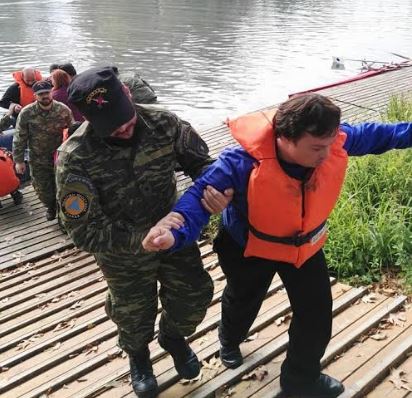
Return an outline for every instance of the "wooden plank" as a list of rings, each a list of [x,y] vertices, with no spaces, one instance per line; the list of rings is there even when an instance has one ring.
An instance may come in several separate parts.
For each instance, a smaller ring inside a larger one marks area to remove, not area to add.
[[[412,334],[408,328],[409,333],[403,333],[403,339],[392,345],[379,356],[379,359],[373,368],[369,368],[363,375],[362,378],[350,385],[340,397],[343,398],[360,398],[365,397],[365,394],[370,391],[376,383],[377,380],[381,380],[388,373],[389,369],[397,366],[407,357],[407,353],[412,350]]]
[[[73,247],[73,243],[62,236],[55,239],[47,241],[49,245],[45,248],[42,244],[30,247],[24,250],[24,253],[13,253],[15,254],[11,256],[5,261],[0,264],[0,270],[2,270],[22,264],[34,261],[50,254],[56,251],[62,251]],[[22,254],[21,258],[20,254]]]
[[[83,302],[96,295],[107,290],[106,284],[102,279],[100,273],[91,280],[82,281],[78,284],[78,288],[70,289],[69,294],[67,290],[62,293],[61,289],[39,302],[39,300],[29,308],[25,307],[21,312],[16,312],[7,318],[2,318],[2,323],[5,327],[0,332],[0,337],[9,335],[13,332],[20,330],[24,327],[30,325],[34,322],[38,323],[43,319],[48,317],[53,314],[61,312],[65,309],[69,308],[77,302],[81,301]],[[205,268],[211,270],[211,275],[217,285],[222,276],[218,268],[212,270],[216,261],[206,262]],[[65,301],[59,301],[50,308],[51,305],[56,298],[58,299],[65,295],[67,296]],[[278,280],[273,287],[273,291],[281,286]],[[71,300],[69,298],[71,292],[77,292]],[[215,295],[213,300],[219,300],[220,296]],[[47,311],[42,310],[42,306],[48,306]],[[30,318],[23,317],[30,311]],[[102,297],[101,303],[102,307],[104,301]],[[223,286],[217,291],[220,292]],[[86,292],[82,293],[83,289]]]
[[[101,279],[101,275],[96,272],[89,270],[86,274],[84,278],[77,281],[66,284],[63,284],[60,288],[55,290],[51,295],[43,297],[39,296],[37,303],[33,301],[27,304],[21,305],[19,309],[14,311],[10,311],[4,315],[0,315],[0,320],[3,324],[8,321],[31,312],[35,309],[43,306],[48,304],[53,298],[62,296],[63,295],[69,295],[72,291],[81,289],[93,284]],[[4,330],[0,331],[0,336],[6,332]]]
[[[216,327],[220,319],[219,308],[220,310],[220,304],[216,301],[214,315],[211,317],[207,317],[204,321],[192,336],[190,336],[190,341],[202,336],[210,330]],[[272,296],[279,301],[279,298],[284,301],[287,297],[283,295],[272,295],[282,286],[279,280],[275,280],[272,284],[269,292],[268,293],[270,298],[267,304],[271,302]],[[152,354],[152,360],[156,361],[166,353],[162,350],[158,351],[155,350]],[[123,368],[121,372],[127,374],[129,370],[128,366],[125,367],[123,363],[122,365]],[[80,397],[79,393],[76,391],[76,397]],[[111,372],[109,377],[113,377],[113,373]],[[68,377],[73,378],[73,376],[67,375],[65,376]],[[207,312],[210,313],[210,308]],[[99,388],[103,387],[100,384]],[[155,341],[155,345],[157,344]]]
[[[101,355],[96,357],[88,361],[87,365],[83,364],[79,367],[69,367],[67,371],[77,374],[82,367],[85,367],[89,370],[93,369],[94,366],[96,366],[96,359],[99,365],[108,361],[109,361],[105,352]],[[57,366],[66,367],[64,360],[67,355],[72,355],[69,353],[73,353],[77,350],[79,350],[79,343],[74,344],[74,341],[69,348],[66,348],[66,351],[59,353],[60,357],[60,360],[53,365]],[[116,335],[116,329],[115,325],[111,322],[107,321],[106,323],[108,327],[105,332],[101,332],[99,336],[99,341],[107,340],[115,336],[112,334],[113,330]],[[91,344],[95,342],[88,340],[89,341],[82,340],[84,341],[80,344],[80,348],[84,348]],[[21,377],[21,372],[19,372],[19,376],[16,376],[12,381],[15,385],[19,384],[17,378]],[[115,345],[115,340],[112,340],[108,346],[108,349],[112,349]],[[215,313],[218,313],[219,305],[216,300],[215,307]],[[44,370],[45,366],[50,367],[49,361],[47,364],[42,364]],[[93,334],[94,333],[90,333],[90,338],[94,339]],[[25,375],[28,381],[29,374]],[[84,332],[81,337],[83,338]],[[54,359],[57,361],[57,357]],[[52,370],[54,373],[55,369]],[[162,356],[164,353],[162,351]],[[33,375],[29,377],[32,378]],[[40,372],[40,369],[37,370]]]
[[[220,319],[220,315],[218,311],[214,316],[201,324],[201,330],[197,330],[195,334],[188,339],[193,341],[191,345],[198,355],[201,360],[208,358],[214,354],[217,340],[217,331],[216,327]],[[254,331],[271,323],[288,307],[287,297],[283,294],[278,293],[265,300],[264,305],[254,326]],[[119,379],[128,375],[129,371],[129,366],[123,362],[122,365],[114,375],[110,373],[102,380],[99,372],[99,380],[91,386],[75,393],[76,398],[94,396],[95,394],[108,389],[108,385],[115,379]],[[154,361],[154,367],[156,374],[164,373],[164,379],[170,383],[175,381],[177,376],[169,355],[158,363],[159,355],[159,351],[152,350],[152,361]],[[206,341],[201,341],[206,332],[208,332],[208,337]],[[130,385],[127,390],[130,391]],[[155,349],[157,343],[155,341]],[[160,353],[164,353],[161,349]]]
[[[76,320],[82,316],[87,315],[100,308],[103,314],[104,308],[104,301],[107,289],[104,289],[95,291],[93,295],[89,295],[89,297],[77,297],[80,299],[74,303],[81,301],[82,305],[80,309],[74,310],[66,306],[59,311],[52,313],[49,312],[46,316],[34,323],[29,323],[26,328],[20,328],[16,331],[18,333],[7,333],[6,338],[2,338],[0,342],[0,354],[18,346],[18,344],[25,340],[28,341],[35,335],[44,334],[51,331],[54,331],[58,325],[69,325],[72,320]]]
[[[331,344],[329,345],[325,354],[321,361],[322,366],[326,365],[334,359],[338,355],[345,351],[345,349],[356,342],[359,337],[368,332],[370,328],[378,324],[381,320],[392,312],[398,309],[406,301],[406,297],[402,296],[395,299],[381,301],[375,309],[373,305],[370,305],[373,309],[370,314],[366,312],[366,320],[364,316],[365,313],[359,311],[360,318],[357,319],[338,333],[336,338],[333,338]],[[275,380],[268,384],[257,393],[253,398],[267,398],[275,396],[281,393],[278,380],[279,374],[277,374]]]
[[[53,278],[59,273],[70,272],[70,268],[75,268],[84,264],[95,261],[93,257],[89,254],[84,252],[79,252],[77,257],[69,257],[67,260],[61,257],[53,263],[51,263],[42,267],[29,266],[24,272],[11,274],[9,279],[4,278],[0,279],[0,287],[1,297],[9,295],[10,289],[11,289],[17,286],[24,290],[30,286],[34,286],[37,284],[41,284],[45,281]]]
[[[390,381],[390,375],[385,380],[366,396],[366,398],[379,398],[383,397],[394,398],[403,398],[407,397],[411,393],[407,389],[403,388],[396,387],[393,382]],[[409,358],[403,363],[399,366],[397,370],[401,370],[405,373],[401,374],[403,378],[409,382],[404,386],[407,387],[412,388],[412,356],[409,355]]]
[[[23,382],[26,378],[30,378],[52,366],[59,364],[53,361],[46,364],[39,365],[37,368],[30,367],[30,371],[35,373],[30,375],[29,371],[25,373],[19,372],[19,376],[10,377],[7,383],[2,386],[3,390],[0,387],[0,391],[6,391]],[[20,361],[27,356],[33,355],[42,350],[46,347],[56,343],[56,339],[58,340],[61,335],[51,340],[32,348],[25,353],[20,354],[11,358],[7,361],[3,361],[2,366],[12,365]],[[116,328],[110,321],[110,326],[106,333],[107,334],[100,334],[100,339],[112,338],[113,330],[116,335]],[[214,303],[220,308],[219,302],[223,287],[222,285],[219,291],[216,292],[212,303]],[[272,292],[281,287],[281,284],[278,279],[272,286]],[[66,356],[74,354],[75,351],[79,349],[78,343],[72,350],[74,352],[65,353]],[[99,322],[108,321],[108,317],[104,315],[99,318]],[[68,331],[66,335],[71,336],[74,331]],[[84,330],[85,327],[79,326],[74,332],[78,329]],[[216,324],[219,317],[215,317],[214,324]],[[214,273],[219,274],[218,269]],[[203,325],[203,331],[207,326]],[[91,343],[90,341],[86,344],[92,344],[95,340]],[[59,363],[63,360],[61,358]]]
[[[225,371],[214,378],[212,382],[207,383],[186,396],[200,398],[209,396],[215,391],[240,379],[245,374],[257,367],[271,360],[286,349],[288,338],[287,331],[277,338],[271,341],[248,356],[247,360],[239,367],[231,371]],[[358,298],[358,294],[363,294],[365,291],[354,289],[343,295],[341,299],[342,300],[334,301],[333,314],[339,313],[350,305]]]

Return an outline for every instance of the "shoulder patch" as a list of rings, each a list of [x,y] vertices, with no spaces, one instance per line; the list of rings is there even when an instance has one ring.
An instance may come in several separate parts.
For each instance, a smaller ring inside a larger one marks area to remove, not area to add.
[[[91,181],[91,180],[86,177],[73,174],[69,174],[67,177],[66,182],[66,184],[74,184],[76,183],[81,184],[86,186],[90,193],[96,193],[95,189]]]
[[[61,210],[65,216],[71,219],[78,219],[85,215],[89,208],[89,202],[86,196],[80,193],[76,192],[70,192],[64,196],[61,202]]]

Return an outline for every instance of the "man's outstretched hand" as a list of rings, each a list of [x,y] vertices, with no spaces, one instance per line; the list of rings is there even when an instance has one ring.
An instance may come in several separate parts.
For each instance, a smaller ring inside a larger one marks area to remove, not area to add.
[[[162,250],[166,250],[172,247],[175,243],[175,239],[170,229],[162,226],[157,225],[152,227],[142,242],[142,245],[145,250],[151,252],[156,252]]]

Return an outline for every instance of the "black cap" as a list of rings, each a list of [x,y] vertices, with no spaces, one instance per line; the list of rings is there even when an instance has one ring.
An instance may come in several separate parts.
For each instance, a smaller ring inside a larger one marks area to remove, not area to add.
[[[40,80],[42,81],[38,81],[33,84],[32,89],[35,94],[39,94],[52,91],[53,86],[52,83],[47,80]]]
[[[50,65],[49,68],[49,73],[52,73],[54,70],[59,69],[59,65],[56,63],[54,63]]]
[[[78,74],[70,83],[68,89],[68,100],[77,106],[80,111],[91,124],[96,132],[100,135],[107,137],[118,128],[132,119],[136,114],[135,109],[131,101],[124,91],[122,84],[115,74],[112,67],[95,67]]]
[[[68,62],[69,63],[65,63],[58,66],[58,68],[64,71],[70,75],[72,77],[73,77],[77,74],[76,70],[73,65],[72,63]]]

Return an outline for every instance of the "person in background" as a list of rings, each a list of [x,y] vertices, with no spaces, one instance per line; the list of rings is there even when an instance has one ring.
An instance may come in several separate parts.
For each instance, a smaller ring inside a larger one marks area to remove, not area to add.
[[[71,126],[73,119],[70,109],[65,105],[59,102],[53,100],[51,95],[52,87],[51,83],[47,81],[35,82],[33,86],[36,98],[35,102],[23,108],[18,117],[13,142],[13,155],[16,165],[16,172],[19,174],[24,174],[26,167],[24,160],[24,153],[27,146],[29,149],[29,161],[33,182],[33,186],[40,200],[47,208],[46,215],[46,219],[50,221],[54,219],[56,215],[56,192],[54,168],[54,153],[62,142],[63,130]]]
[[[126,75],[121,77],[122,82],[126,85],[130,91],[132,99],[134,103],[149,104],[153,104],[157,103],[157,96],[153,88],[149,84],[149,83],[142,78],[138,73],[135,73],[131,75]]]
[[[200,371],[200,363],[184,337],[192,334],[204,317],[213,293],[213,282],[203,266],[196,243],[179,252],[171,255],[144,253],[140,243],[154,221],[162,219],[172,208],[177,194],[175,168],[178,162],[192,179],[199,175],[213,162],[208,153],[208,147],[191,126],[169,111],[134,105],[112,67],[95,67],[81,73],[69,85],[69,100],[75,104],[87,120],[59,149],[56,175],[59,218],[77,248],[93,253],[110,289],[106,301],[106,311],[118,328],[119,345],[129,356],[132,386],[139,398],[155,398],[159,391],[152,367],[148,345],[153,339],[159,297],[162,304],[158,340],[160,346],[170,353],[179,376],[186,379],[196,378]],[[223,203],[211,211],[221,211],[232,197],[221,194]],[[172,216],[162,221],[167,225],[178,225],[181,218]]]
[[[127,73],[121,76],[117,66],[112,66],[113,70],[116,75],[122,82],[129,95],[130,95],[133,103],[148,104],[153,104],[157,103],[157,96],[153,88],[143,79],[140,76],[137,72],[133,73],[134,74]]]
[[[58,68],[66,72],[70,77],[72,80],[77,74],[77,72],[75,68],[72,63],[68,62],[65,63],[61,64],[60,64]]]
[[[70,83],[71,79],[70,75],[61,69],[57,69],[52,72],[51,77],[51,81],[53,85],[52,96],[55,101],[61,102],[68,106],[71,110],[75,121],[80,122],[84,121],[84,118],[80,112],[75,105],[71,103],[68,99],[68,95],[67,91],[69,83]]]
[[[13,73],[13,77],[15,81],[6,91],[0,101],[0,107],[10,110],[11,109],[14,120],[13,127],[18,114],[23,107],[35,101],[34,93],[32,87],[35,82],[41,80],[42,78],[40,71],[32,67],[25,67],[24,69]]]
[[[55,63],[54,63],[50,65],[49,68],[49,74],[51,75],[54,70],[59,69],[59,64]]]
[[[154,226],[144,240],[142,245],[147,251],[172,250],[166,254],[181,250],[197,238],[201,229],[210,218],[201,204],[201,193],[207,184],[221,191],[229,187],[234,187],[234,198],[223,214],[223,223],[214,242],[214,248],[227,281],[222,300],[222,318],[219,330],[220,358],[227,368],[236,368],[242,364],[243,359],[239,346],[246,336],[259,311],[274,276],[278,272],[288,294],[293,314],[289,330],[289,343],[286,357],[281,368],[280,382],[283,392],[288,396],[320,397],[329,398],[338,397],[344,390],[344,385],[332,377],[322,373],[320,361],[331,338],[332,324],[332,297],[328,271],[323,249],[327,234],[326,222],[339,196],[348,164],[348,155],[355,156],[382,153],[391,149],[412,147],[412,123],[383,124],[379,123],[365,123],[358,125],[340,124],[341,109],[324,96],[312,93],[294,97],[281,104],[275,112],[259,112],[243,116],[229,123],[232,135],[242,146],[225,150],[216,161],[181,198],[172,211],[184,216],[184,225],[178,229],[168,229],[164,225]]]
[[[23,199],[23,194],[19,191],[20,181],[15,172],[14,168],[14,164],[11,152],[4,148],[0,147],[0,198],[10,194],[12,198],[15,205],[21,204]],[[0,200],[0,208],[2,208],[2,204]]]

